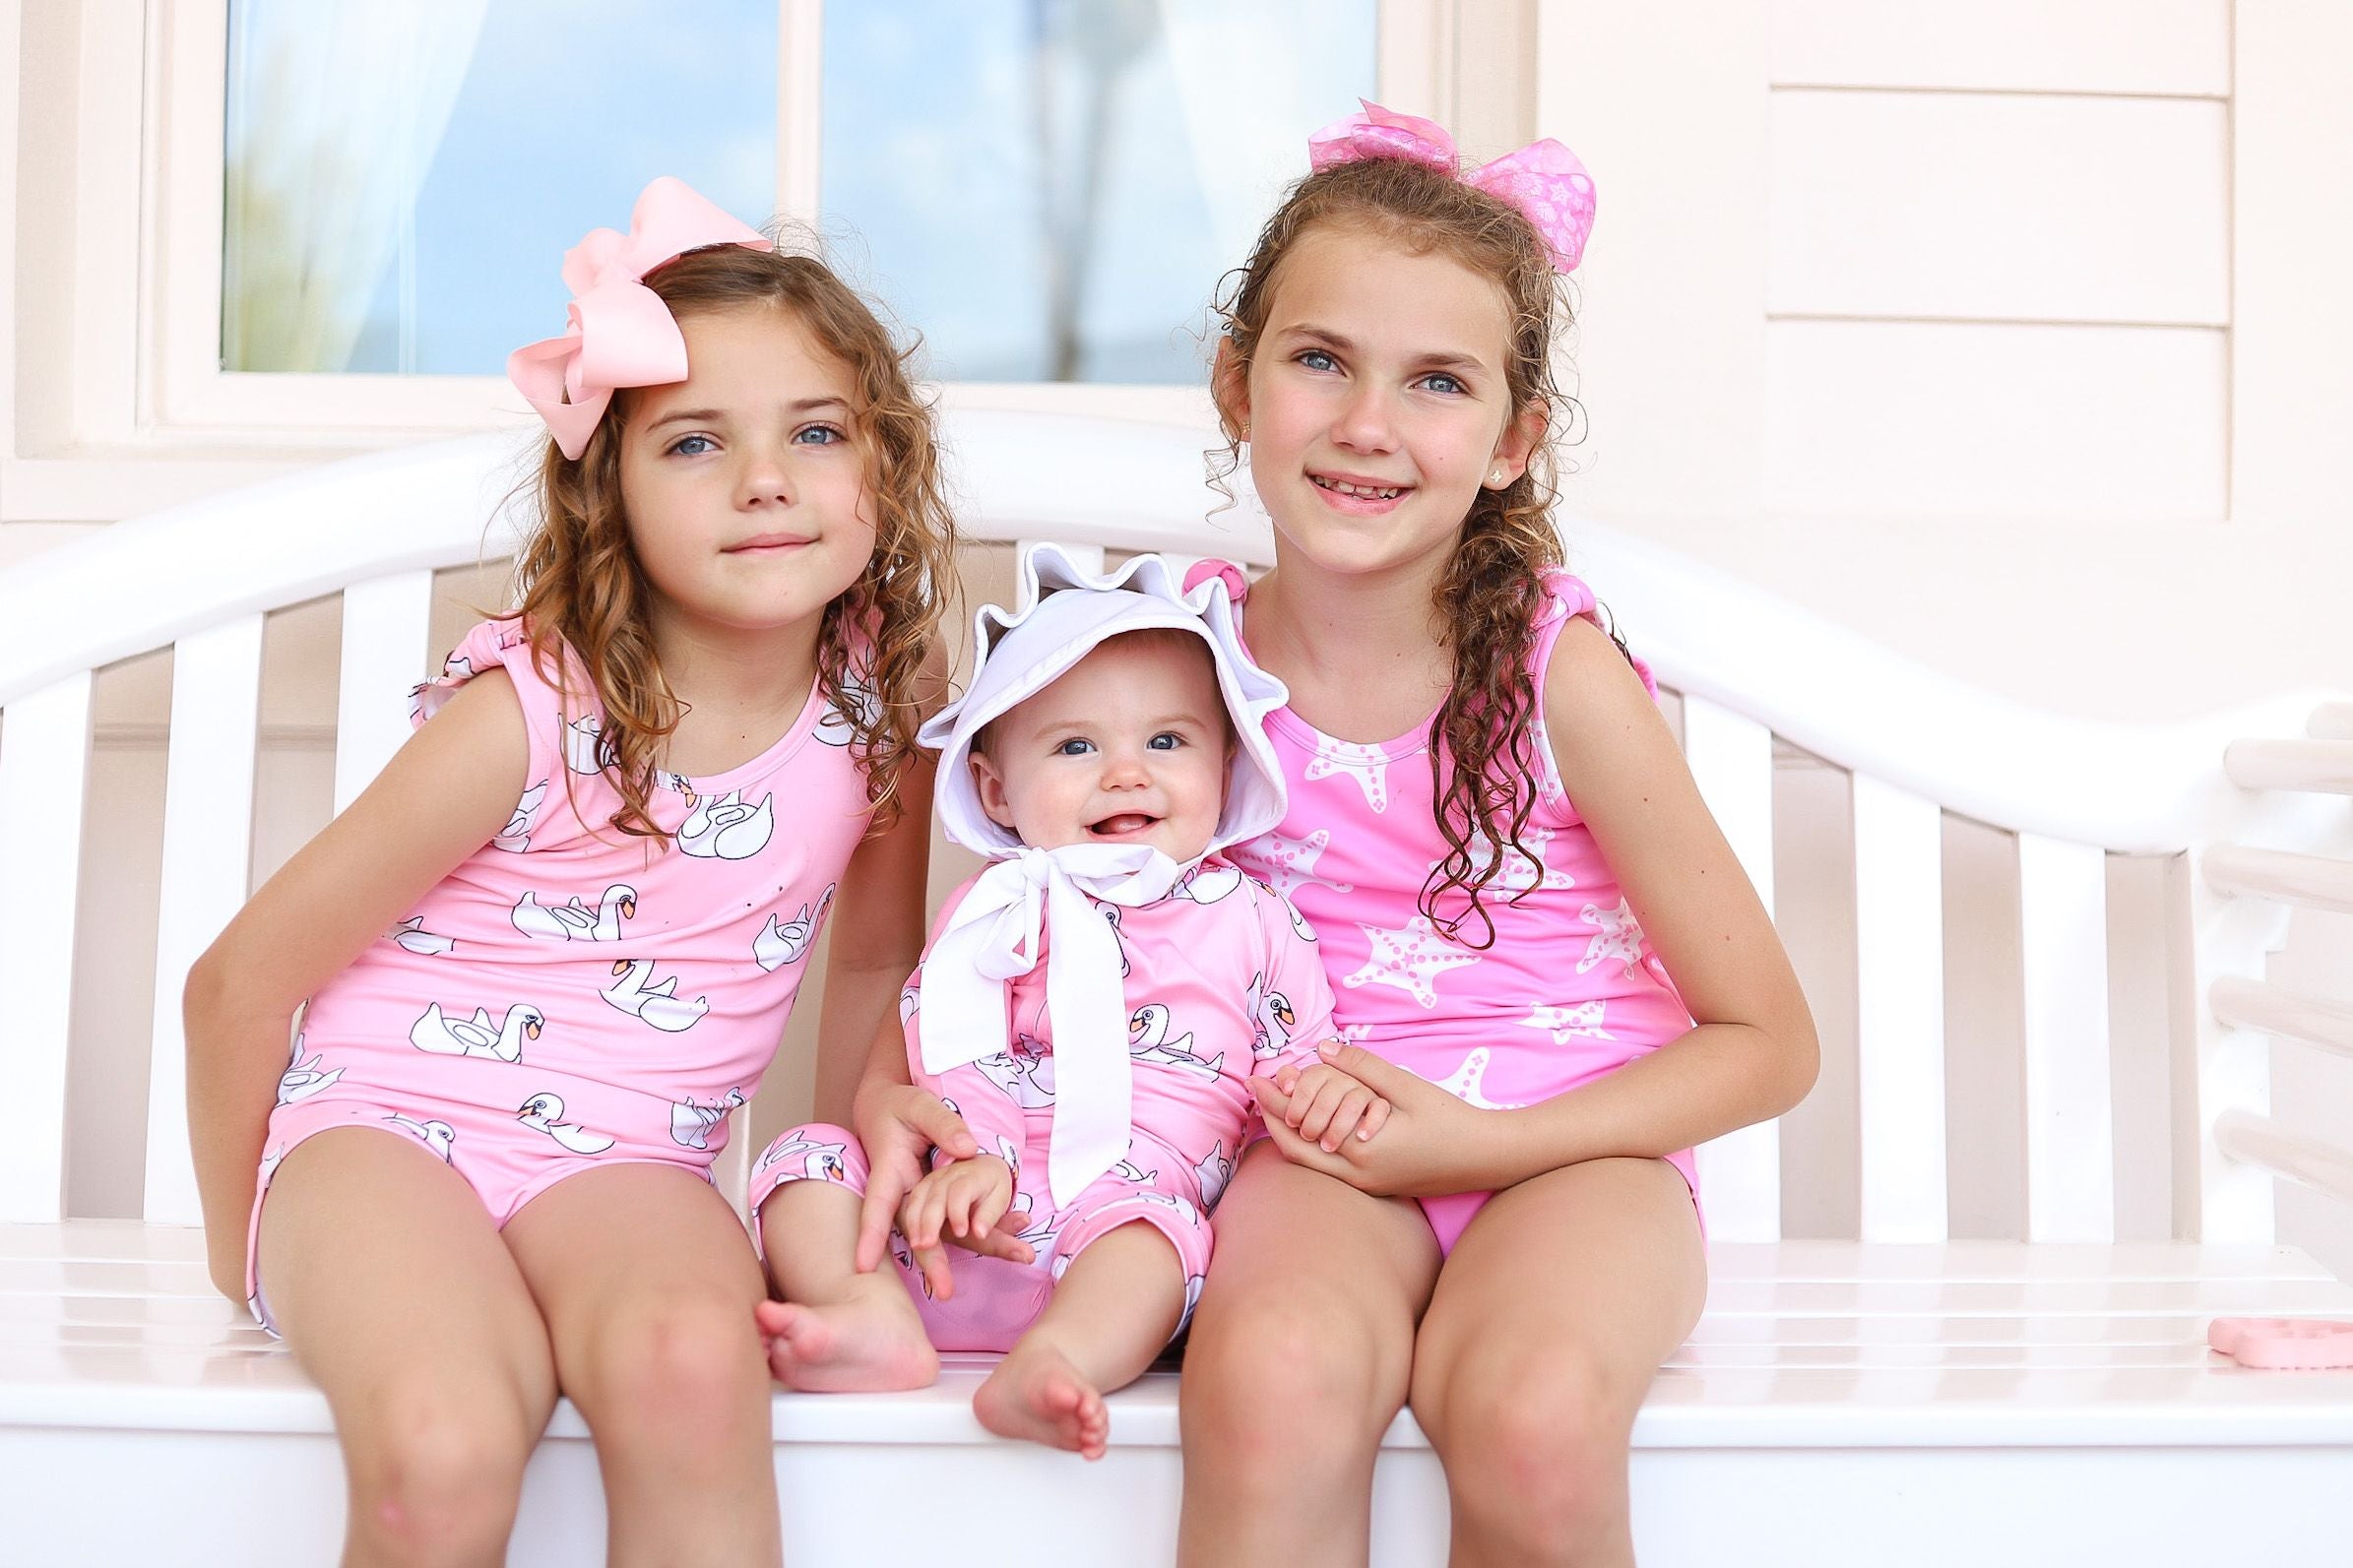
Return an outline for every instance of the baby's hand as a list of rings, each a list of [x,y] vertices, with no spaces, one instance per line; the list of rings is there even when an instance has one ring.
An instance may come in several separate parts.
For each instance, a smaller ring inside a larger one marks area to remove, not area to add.
[[[1333,1066],[1318,1062],[1305,1068],[1284,1067],[1274,1077],[1275,1096],[1259,1093],[1262,1110],[1328,1152],[1336,1152],[1353,1133],[1360,1141],[1369,1140],[1387,1120],[1391,1109],[1388,1101],[1359,1080]]]
[[[942,1240],[943,1229],[961,1241],[986,1238],[1010,1206],[1014,1188],[1013,1171],[1005,1160],[995,1156],[986,1155],[947,1163],[921,1178],[900,1206],[898,1224],[933,1297],[944,1300],[952,1296],[953,1283]]]

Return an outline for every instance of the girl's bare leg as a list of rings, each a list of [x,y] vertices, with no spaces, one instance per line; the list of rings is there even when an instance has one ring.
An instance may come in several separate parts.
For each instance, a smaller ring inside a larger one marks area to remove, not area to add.
[[[337,1127],[298,1144],[279,1167],[263,1210],[259,1256],[265,1298],[298,1362],[324,1390],[334,1414],[349,1475],[346,1568],[395,1564],[495,1564],[504,1562],[527,1460],[552,1410],[557,1388],[546,1332],[522,1276],[476,1194],[444,1161],[396,1132]]]
[[[760,1208],[760,1223],[769,1272],[783,1302],[762,1302],[756,1310],[773,1377],[790,1388],[820,1392],[911,1389],[926,1386],[937,1377],[938,1359],[899,1272],[888,1264],[866,1275],[855,1272],[854,1253],[860,1212],[860,1197],[844,1187],[822,1180],[797,1180],[777,1188]]]
[[[712,1186],[681,1166],[626,1162],[573,1176],[530,1201],[507,1224],[505,1239],[545,1317],[560,1384],[592,1427],[608,1505],[608,1562],[615,1565],[690,1563],[775,1567],[782,1553],[772,1444],[771,1384],[752,1312],[766,1294],[750,1242],[731,1207]]]
[[[1105,1232],[1084,1248],[1055,1284],[1047,1307],[975,1395],[975,1414],[990,1431],[1077,1452],[1091,1460],[1103,1458],[1108,1441],[1108,1417],[1102,1396],[1135,1380],[1167,1345],[1182,1316],[1185,1272],[1175,1246],[1149,1223],[1131,1222]]]
[[[1553,1565],[1628,1568],[1633,1564],[1627,1498],[1628,1440],[1633,1419],[1661,1362],[1681,1345],[1697,1319],[1706,1289],[1703,1249],[1687,1185],[1677,1170],[1662,1160],[1616,1159],[1565,1166],[1495,1196],[1470,1223],[1444,1267],[1418,1337],[1412,1382],[1412,1409],[1445,1465],[1452,1504],[1451,1568]]]
[[[1407,1397],[1414,1332],[1437,1273],[1439,1254],[1428,1224],[1411,1202],[1370,1197],[1333,1178],[1288,1163],[1269,1141],[1249,1149],[1215,1214],[1216,1249],[1185,1351],[1181,1406],[1184,1460],[1178,1561],[1195,1567],[1362,1568],[1368,1555],[1370,1486],[1379,1440]]]

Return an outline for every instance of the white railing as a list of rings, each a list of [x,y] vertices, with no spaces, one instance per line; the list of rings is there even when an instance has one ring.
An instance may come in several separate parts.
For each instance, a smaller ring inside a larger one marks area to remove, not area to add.
[[[2207,1002],[2214,1014],[2226,1023],[2347,1057],[2353,1057],[2353,1004],[2309,996],[2271,984],[2226,976],[2214,983]]]

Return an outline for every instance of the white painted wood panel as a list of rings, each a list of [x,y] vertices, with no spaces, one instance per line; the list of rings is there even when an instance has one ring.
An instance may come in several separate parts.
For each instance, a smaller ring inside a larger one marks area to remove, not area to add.
[[[1771,67],[1775,84],[1927,88],[2223,96],[2232,89],[2232,10],[2229,0],[1977,0],[1965,5],[1943,0],[1773,0]]]
[[[68,1032],[85,799],[91,742],[92,675],[83,671],[9,703],[0,734],[0,1105],[6,1105],[10,1132],[0,1140],[0,1221],[53,1222],[62,1218]]]
[[[1578,303],[1574,360],[1576,394],[1594,415],[1589,441],[1572,452],[1578,471],[1567,493],[1581,515],[1604,518],[1696,515],[1748,517],[1757,508],[1764,341],[1762,304],[1767,198],[1767,8],[1753,0],[1672,6],[1629,4],[1624,0],[1548,0],[1537,8],[1537,131],[1574,147],[1597,179],[1601,217],[1572,287]]]
[[[333,810],[341,813],[391,758],[410,733],[408,691],[425,672],[427,629],[431,608],[432,573],[420,569],[351,586],[344,592]]]
[[[2353,204],[2341,196],[2353,183],[2353,92],[2347,92],[2349,61],[2353,61],[2353,6],[2337,0],[2239,5],[2234,21],[2233,171],[2234,332],[2233,520],[2285,528],[2289,537],[2338,537],[2342,530],[2344,432],[2353,426],[2353,376],[2346,375],[2345,345],[2353,341],[2353,292],[2344,285],[2344,258],[2353,252]]]
[[[1935,802],[1859,774],[1853,780],[1861,1172],[1861,1238],[1866,1241],[1939,1241],[1947,1233],[1940,814]]]
[[[1782,91],[1772,94],[1767,308],[1775,314],[2221,325],[2229,322],[2229,110],[2223,101],[2003,94]]]
[[[1707,700],[1685,696],[1681,714],[1685,759],[1709,808],[1770,914],[1773,909],[1773,739],[1765,725]],[[1695,1152],[1710,1236],[1724,1241],[1758,1242],[1777,1239],[1781,1232],[1781,1148],[1779,1120],[1751,1124],[1701,1146]]]
[[[256,612],[179,639],[174,652],[171,738],[166,773],[149,1089],[145,1214],[163,1223],[197,1223],[201,1219],[186,1126],[186,1061],[181,1000],[189,968],[242,905],[247,895],[264,617]]]
[[[2028,1240],[2037,1241],[2106,1241],[2115,1236],[2114,1143],[2108,997],[2106,856],[2100,848],[2025,834],[2017,839],[2023,1019]]]
[[[2230,410],[2226,334],[2214,329],[1777,320],[1769,326],[1765,491],[1775,512],[1940,521],[2056,520],[2119,523],[2219,521],[2225,514]]]

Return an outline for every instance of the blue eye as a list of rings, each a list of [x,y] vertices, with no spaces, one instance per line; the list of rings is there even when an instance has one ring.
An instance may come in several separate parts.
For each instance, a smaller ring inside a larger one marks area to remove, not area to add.
[[[708,435],[690,434],[680,438],[668,449],[671,454],[690,457],[704,455],[708,452],[716,449],[716,444]]]
[[[793,439],[795,444],[818,445],[832,445],[847,440],[846,434],[833,426],[823,425],[812,425],[795,432]]]
[[[1311,370],[1338,369],[1338,361],[1329,353],[1319,348],[1309,348],[1296,356],[1296,361],[1303,366]]]
[[[1093,750],[1092,742],[1082,738],[1074,737],[1057,744],[1054,754],[1060,756],[1078,756],[1087,754]]]
[[[1183,744],[1182,737],[1173,732],[1162,732],[1152,737],[1148,744],[1149,749],[1168,751],[1176,749]]]
[[[1448,373],[1433,373],[1424,378],[1424,385],[1434,391],[1449,395],[1459,395],[1467,392],[1469,388],[1458,378]]]

